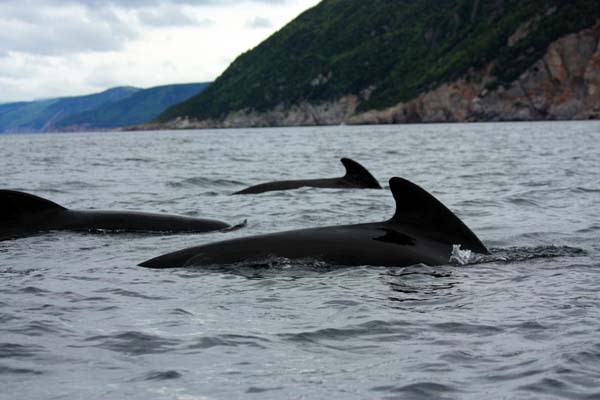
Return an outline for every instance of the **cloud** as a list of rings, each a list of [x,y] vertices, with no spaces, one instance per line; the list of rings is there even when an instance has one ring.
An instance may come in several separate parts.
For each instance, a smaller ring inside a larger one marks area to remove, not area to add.
[[[273,22],[269,19],[264,17],[255,17],[255,18],[251,20],[246,23],[246,27],[253,29],[270,29],[274,27],[274,26]]]
[[[212,18],[198,18],[192,11],[198,7],[233,7],[242,4],[284,5],[298,0],[60,0],[0,0],[0,56],[15,52],[44,55],[72,54],[82,52],[103,52],[123,49],[127,43],[138,38],[143,28],[208,27],[217,24]],[[259,29],[273,28],[274,24],[266,17],[258,17],[247,24],[246,28]]]
[[[30,62],[32,61],[29,57],[7,58],[0,59],[0,80],[4,80],[4,82],[10,81],[16,79],[22,79],[34,75],[39,72],[39,68],[44,66],[39,64]]]
[[[101,91],[113,86],[131,85],[139,87],[150,87],[169,83],[209,81],[217,78],[234,58],[256,45],[308,7],[316,5],[317,0],[0,0],[0,102],[17,101],[75,95]]]
[[[224,6],[233,4],[248,3],[254,3],[273,4],[271,5],[293,3],[295,0],[123,0],[111,0],[107,1],[99,0],[84,1],[87,3],[93,3],[99,5],[110,3],[117,5],[121,5],[132,8],[152,6],[168,4],[198,6]],[[66,0],[69,1],[73,1],[77,2],[77,0]],[[62,0],[54,0],[58,2]]]
[[[137,11],[137,16],[141,24],[147,26],[160,28],[163,27],[184,27],[188,26],[207,27],[215,24],[214,20],[208,18],[198,19],[188,13],[185,13],[181,10],[177,8],[169,8],[165,9],[161,8],[160,9],[146,10],[145,9]]]
[[[172,5],[177,6],[185,5],[194,6],[225,6],[243,3],[252,3],[276,5],[283,5],[293,3],[297,0],[37,0],[35,4],[45,4],[53,6],[74,5],[83,6],[94,9],[111,7],[116,8],[131,9],[150,8],[158,6],[168,6]],[[22,4],[22,0],[3,0],[4,2]]]
[[[0,60],[0,81],[1,95],[0,102],[20,101],[79,94],[89,92],[98,91],[93,88],[81,85],[80,75],[82,71],[81,65],[76,58],[69,58],[63,61],[54,57],[39,57],[30,55],[20,54]]]
[[[92,13],[88,10],[80,8],[43,8],[33,9],[26,13],[21,9],[15,9],[8,3],[0,3],[0,22],[4,28],[0,32],[0,53],[23,53],[50,56],[86,52],[119,50],[123,48],[123,44],[140,36],[138,30],[120,15],[111,10],[101,10]]]

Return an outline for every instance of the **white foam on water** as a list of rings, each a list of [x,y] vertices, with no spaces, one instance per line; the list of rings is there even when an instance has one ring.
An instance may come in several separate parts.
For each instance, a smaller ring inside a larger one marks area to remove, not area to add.
[[[466,265],[473,262],[477,260],[478,257],[473,254],[471,250],[468,249],[462,250],[460,244],[456,245],[453,245],[453,247],[449,262],[455,262],[461,265]]]

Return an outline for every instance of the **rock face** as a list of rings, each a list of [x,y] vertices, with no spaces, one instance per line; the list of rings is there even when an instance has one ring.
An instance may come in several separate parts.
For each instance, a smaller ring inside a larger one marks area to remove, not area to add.
[[[355,113],[363,97],[354,95],[346,96],[336,101],[319,104],[302,103],[288,108],[281,106],[267,112],[259,113],[252,110],[242,110],[231,113],[221,120],[195,120],[180,118],[161,125],[140,127],[145,128],[222,128],[350,124],[380,124],[426,122],[507,121],[600,119],[600,22],[595,27],[562,37],[551,45],[544,56],[508,87],[486,88],[494,81],[492,64],[479,71],[472,71],[457,81],[444,84],[407,102],[386,109]],[[520,31],[511,36],[511,46],[527,33]]]
[[[421,122],[486,121],[600,119],[600,23],[594,27],[577,33],[568,35],[553,43],[542,59],[524,73],[508,87],[500,87],[494,90],[487,90],[486,85],[493,80],[491,65],[482,71],[475,72],[453,83],[445,84],[430,92],[423,94],[411,101],[383,110],[371,111],[352,116],[347,123],[388,123]]]

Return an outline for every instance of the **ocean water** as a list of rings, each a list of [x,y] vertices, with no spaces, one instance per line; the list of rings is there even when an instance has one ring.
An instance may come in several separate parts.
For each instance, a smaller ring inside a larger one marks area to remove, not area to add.
[[[482,399],[600,399],[600,122],[453,124],[395,126],[20,135],[0,135],[0,187],[31,192],[71,208],[123,209],[174,213],[218,219],[234,224],[247,220],[247,226],[235,232],[181,235],[87,234],[55,232],[0,243],[0,399],[333,399]],[[257,269],[209,271],[195,269],[147,270],[135,265],[152,257],[189,246],[246,235],[315,226],[380,221],[391,217],[395,206],[389,191],[304,189],[251,196],[229,196],[238,189],[269,180],[341,176],[344,172],[339,157],[350,157],[364,164],[384,186],[392,175],[404,177],[426,188],[460,216],[495,255],[466,265],[346,268],[334,265],[273,263]]]

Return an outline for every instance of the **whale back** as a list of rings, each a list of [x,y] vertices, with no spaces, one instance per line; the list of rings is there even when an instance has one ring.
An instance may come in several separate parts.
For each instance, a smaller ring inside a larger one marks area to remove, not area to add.
[[[351,159],[343,158],[339,161],[341,161],[344,166],[346,170],[346,174],[343,178],[352,182],[361,187],[377,189],[382,189],[379,183],[367,169],[357,162]]]
[[[389,182],[396,204],[396,211],[389,223],[407,225],[427,234],[434,239],[445,242],[451,245],[460,245],[464,248],[482,254],[489,254],[489,252],[476,235],[451,211],[432,195],[417,185],[405,179],[394,177]]]
[[[0,190],[0,220],[10,220],[19,218],[26,215],[36,214],[53,210],[65,210],[65,208],[51,201],[34,195],[22,192],[10,190]]]

